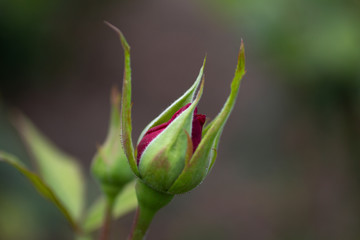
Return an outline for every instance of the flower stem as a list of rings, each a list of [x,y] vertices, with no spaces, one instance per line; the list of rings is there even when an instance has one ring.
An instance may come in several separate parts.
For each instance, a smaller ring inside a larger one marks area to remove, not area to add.
[[[129,236],[128,240],[142,240],[145,236],[152,220],[155,215],[159,210],[170,202],[174,196],[164,193],[159,192],[146,185],[139,180],[138,180],[136,184],[136,193],[138,201],[138,207],[136,213],[132,230]]]
[[[131,234],[130,232],[129,240],[141,240],[145,237],[146,233],[155,214],[154,212],[149,211],[142,209],[141,210],[138,206],[136,213],[132,230]]]
[[[112,217],[112,212],[114,204],[114,203],[113,199],[107,198],[106,206],[105,211],[105,215],[102,228],[100,233],[99,240],[107,240],[109,237],[110,230]]]

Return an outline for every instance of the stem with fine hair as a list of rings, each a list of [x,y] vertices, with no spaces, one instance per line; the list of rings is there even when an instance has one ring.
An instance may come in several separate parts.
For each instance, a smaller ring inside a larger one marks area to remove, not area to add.
[[[135,217],[132,229],[130,234],[128,240],[142,240],[145,236],[152,220],[155,215],[159,210],[170,202],[174,196],[169,194],[163,193],[153,189],[142,182],[139,179],[136,184],[136,193],[138,201],[138,206]]]
[[[146,233],[155,214],[155,212],[146,210],[147,209],[141,209],[139,206],[136,211],[135,217],[132,229],[132,232],[130,233],[129,240],[141,240],[145,237]]]

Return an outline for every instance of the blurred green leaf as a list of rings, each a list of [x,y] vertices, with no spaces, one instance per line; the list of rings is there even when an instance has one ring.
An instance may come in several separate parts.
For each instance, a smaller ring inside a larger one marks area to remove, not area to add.
[[[28,119],[21,115],[19,115],[16,124],[20,133],[23,138],[25,143],[37,164],[39,168],[40,175],[56,194],[64,205],[73,219],[79,222],[82,215],[85,201],[84,197],[85,193],[85,183],[81,168],[78,164],[78,161],[74,158],[64,153],[57,148],[37,130],[33,124]]]
[[[3,161],[9,164],[15,168],[24,175],[43,196],[53,202],[65,216],[70,223],[71,225],[74,229],[78,229],[76,222],[72,217],[66,206],[64,205],[60,199],[52,189],[52,188],[43,181],[43,179],[36,174],[29,170],[28,169],[25,165],[14,156],[10,154],[0,151],[0,161]]]
[[[116,219],[132,211],[136,208],[137,204],[135,189],[135,181],[129,183],[118,196],[115,201],[113,211],[113,218]],[[106,200],[104,197],[100,197],[100,198],[96,200],[90,208],[83,224],[83,230],[86,232],[90,232],[95,230],[99,228],[103,222],[105,216]]]

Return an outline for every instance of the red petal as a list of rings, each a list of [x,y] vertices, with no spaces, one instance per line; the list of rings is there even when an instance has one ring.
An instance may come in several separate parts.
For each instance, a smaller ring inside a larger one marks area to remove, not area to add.
[[[202,129],[206,119],[206,116],[201,114],[196,114],[194,117],[192,124],[192,135],[193,151],[195,151],[200,142],[202,138]]]
[[[153,139],[157,137],[170,123],[191,105],[190,103],[181,108],[173,115],[169,121],[154,127],[148,130],[142,139],[139,143],[137,147],[137,164],[139,164],[139,161],[143,152]],[[199,143],[200,143],[201,139],[202,128],[205,122],[206,116],[201,114],[197,114],[197,108],[195,108],[194,115],[194,117],[192,125],[192,136],[193,146],[194,152]]]

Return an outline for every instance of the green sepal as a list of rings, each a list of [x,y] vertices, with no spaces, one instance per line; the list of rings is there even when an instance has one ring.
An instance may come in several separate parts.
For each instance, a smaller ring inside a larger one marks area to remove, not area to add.
[[[39,174],[42,178],[52,189],[66,207],[73,218],[78,221],[82,217],[83,209],[85,205],[85,181],[82,170],[78,160],[71,156],[70,156],[59,149],[49,140],[24,116],[19,112],[15,117],[15,124],[26,146],[34,160],[39,170]]]
[[[139,177],[139,172],[137,166],[132,139],[132,133],[131,110],[132,105],[131,100],[131,66],[130,51],[130,47],[121,31],[118,28],[107,22],[105,22],[108,26],[114,30],[119,36],[124,53],[124,71],[122,93],[121,118],[121,141],[124,148],[124,151],[127,158],[130,166],[135,175]]]
[[[151,142],[144,151],[139,162],[139,169],[142,180],[147,184],[157,190],[162,192],[166,192],[184,169],[188,146],[188,136],[191,136],[193,116],[194,110],[200,100],[203,90],[204,83],[203,80],[196,98],[192,104],[173,121],[155,138]]]
[[[189,191],[201,183],[206,176],[213,165],[216,157],[216,153],[221,133],[226,122],[232,110],[237,98],[241,80],[245,72],[245,56],[243,43],[241,43],[237,66],[234,77],[231,84],[231,91],[229,96],[221,111],[212,122],[209,123],[209,127],[205,129],[205,134],[189,162],[187,162],[181,174],[171,187],[168,192],[174,194],[180,194]]]
[[[193,101],[195,93],[203,77],[203,74],[206,61],[206,57],[205,56],[203,63],[203,64],[199,72],[198,76],[193,84],[181,97],[176,100],[157,117],[147,125],[140,135],[137,143],[139,144],[139,143],[148,130],[153,127],[161,124],[168,121],[180,108]]]
[[[121,129],[120,118],[120,103],[121,97],[116,88],[113,88],[111,96],[111,111],[108,135],[104,144],[98,148],[98,150],[93,160],[91,167],[92,172],[95,178],[98,180],[103,191],[109,199],[114,199],[124,186],[134,178],[134,175],[130,168],[119,137]]]
[[[10,154],[0,151],[0,161],[3,161],[8,164],[14,167],[28,179],[39,193],[44,197],[52,202],[63,214],[73,228],[75,232],[81,232],[76,219],[74,219],[72,214],[67,207],[56,193],[40,176],[33,172],[28,169],[22,162],[18,160],[18,158]]]
[[[161,192],[158,191],[150,187],[140,179],[137,179],[135,189],[139,207],[141,208],[145,208],[153,212],[156,212],[165,206],[173,199],[174,195]]]

